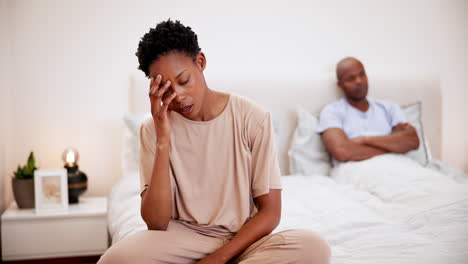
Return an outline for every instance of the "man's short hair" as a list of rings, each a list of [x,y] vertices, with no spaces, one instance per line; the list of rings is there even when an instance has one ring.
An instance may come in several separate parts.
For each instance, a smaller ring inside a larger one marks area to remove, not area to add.
[[[175,22],[170,19],[166,21],[161,22],[154,28],[150,28],[149,32],[144,35],[139,43],[136,55],[138,57],[139,65],[138,69],[142,70],[148,78],[149,76],[149,67],[153,61],[157,60],[160,57],[173,51],[176,51],[184,53],[188,56],[195,58],[196,56],[201,50],[198,44],[197,36],[190,27],[185,26],[176,20]]]

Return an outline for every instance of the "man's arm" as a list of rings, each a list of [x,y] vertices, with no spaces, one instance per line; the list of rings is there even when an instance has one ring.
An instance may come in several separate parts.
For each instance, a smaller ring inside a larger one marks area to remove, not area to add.
[[[398,153],[405,153],[411,150],[419,148],[419,139],[416,130],[410,124],[406,123],[400,123],[394,127],[391,135],[384,136],[366,137],[359,138],[354,141],[368,146],[380,148],[385,150],[389,152]]]
[[[254,199],[254,201],[258,209],[257,214],[250,219],[247,223],[243,225],[239,231],[232,240],[211,254],[200,261],[198,264],[219,263],[226,263],[233,258],[238,255],[244,250],[258,240],[272,232],[280,222],[281,212],[281,190],[277,189],[270,189],[268,194],[262,195]]]
[[[388,151],[378,147],[371,146],[360,144],[351,140],[349,140],[343,130],[339,128],[330,128],[322,133],[322,139],[327,149],[334,159],[342,162],[347,161],[359,161],[371,158],[375,156],[383,154],[388,152]]]

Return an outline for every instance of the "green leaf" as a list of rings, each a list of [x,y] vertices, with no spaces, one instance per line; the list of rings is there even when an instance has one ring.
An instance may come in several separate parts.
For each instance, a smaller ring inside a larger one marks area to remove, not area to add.
[[[14,173],[14,178],[18,178],[17,179],[21,178],[21,168],[19,164],[17,168],[17,169]]]
[[[27,164],[28,170],[32,171],[35,167],[35,160],[33,152],[31,151],[29,156],[28,159]]]
[[[26,166],[22,166],[18,165],[17,170],[14,172],[13,177],[17,179],[30,179],[34,178],[34,172],[37,168],[35,165],[35,160],[33,152],[31,151],[29,156],[27,162]]]

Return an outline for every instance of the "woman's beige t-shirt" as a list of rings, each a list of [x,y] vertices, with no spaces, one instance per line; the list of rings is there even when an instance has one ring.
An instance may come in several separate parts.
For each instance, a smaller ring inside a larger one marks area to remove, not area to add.
[[[280,175],[271,117],[270,114],[252,102],[240,96],[231,94],[227,105],[221,114],[209,121],[195,121],[187,119],[176,112],[171,112],[172,129],[170,153],[170,173],[173,201],[173,209],[172,218],[197,231],[204,234],[217,237],[224,236],[238,232],[244,223],[257,212],[252,199],[268,193],[270,189],[281,189]],[[141,188],[142,192],[150,182],[154,163],[156,143],[156,135],[153,121],[151,117],[142,124],[140,131],[140,168]]]

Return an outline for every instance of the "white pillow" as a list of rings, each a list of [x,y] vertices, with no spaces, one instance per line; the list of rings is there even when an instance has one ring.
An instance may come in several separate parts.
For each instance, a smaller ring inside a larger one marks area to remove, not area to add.
[[[402,107],[402,109],[408,122],[416,129],[419,139],[420,143],[418,149],[410,151],[404,155],[420,163],[422,165],[426,167],[431,159],[431,154],[428,145],[427,140],[424,134],[422,120],[422,102],[417,102],[406,106]]]
[[[315,174],[324,175],[328,175],[331,168],[330,156],[326,150],[320,136],[316,132],[316,128],[318,124],[318,117],[309,112],[307,109],[300,107],[296,109],[297,115],[297,125],[292,138],[291,146],[288,152],[289,162],[289,171],[291,174],[304,175],[310,175]]]
[[[151,113],[136,115],[138,114],[126,114],[123,119],[125,124],[122,152],[122,165],[123,175],[129,175],[139,170],[139,154],[140,126],[146,119],[151,117]]]

